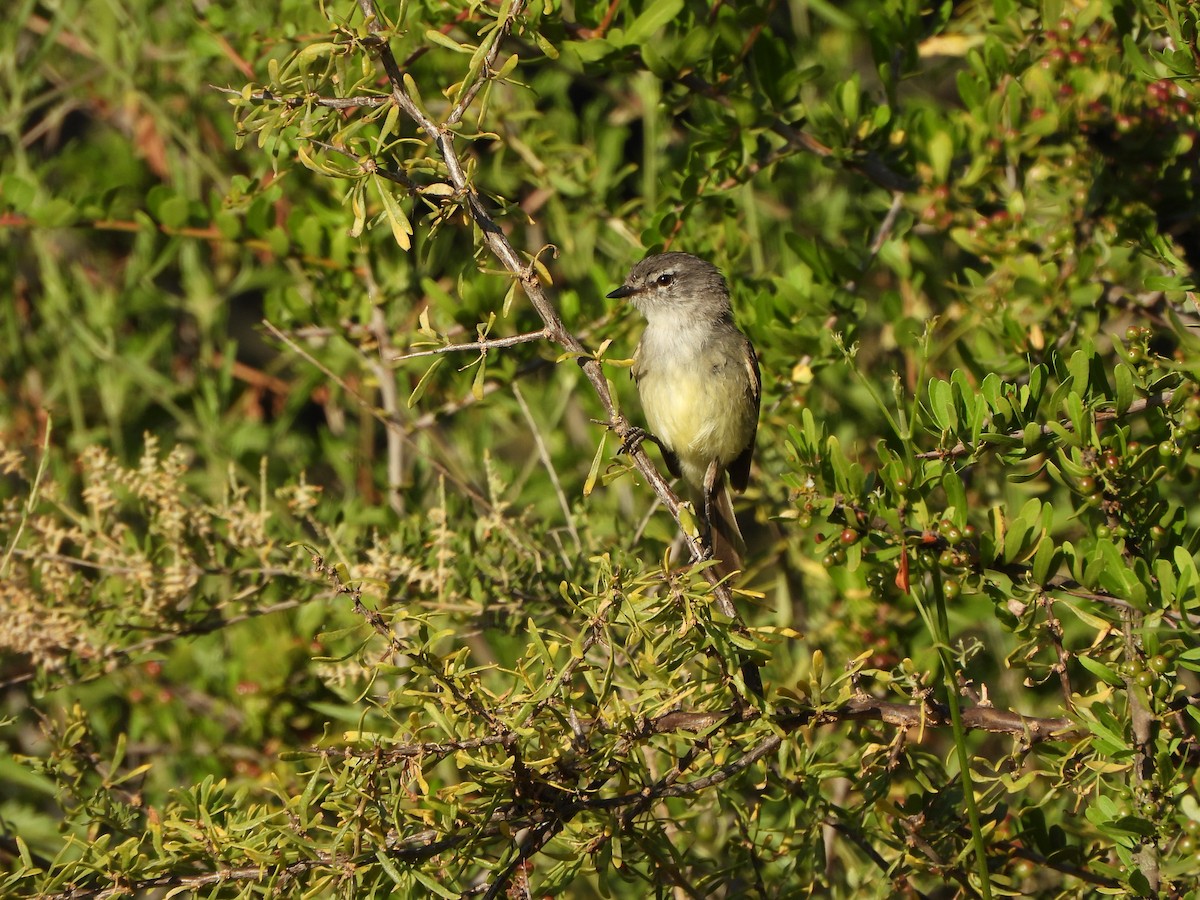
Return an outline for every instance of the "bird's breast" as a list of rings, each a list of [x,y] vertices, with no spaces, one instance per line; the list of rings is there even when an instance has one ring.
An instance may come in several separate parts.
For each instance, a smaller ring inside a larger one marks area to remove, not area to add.
[[[745,367],[739,359],[724,358],[733,348],[700,340],[689,340],[689,336],[676,333],[657,334],[655,329],[647,329],[637,352],[634,371],[646,420],[651,432],[679,457],[685,479],[695,484],[703,479],[704,471],[715,458],[724,467],[741,453],[752,438],[757,410],[749,400],[750,388]]]

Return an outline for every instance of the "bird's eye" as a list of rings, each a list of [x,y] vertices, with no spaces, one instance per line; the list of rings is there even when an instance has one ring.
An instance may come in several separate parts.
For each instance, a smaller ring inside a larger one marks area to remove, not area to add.
[[[668,286],[673,283],[675,277],[673,273],[664,273],[656,278],[656,283],[661,286]]]

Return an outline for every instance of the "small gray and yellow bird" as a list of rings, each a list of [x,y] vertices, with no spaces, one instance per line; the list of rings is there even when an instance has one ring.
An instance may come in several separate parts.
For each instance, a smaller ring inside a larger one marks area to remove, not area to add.
[[[725,478],[739,493],[747,486],[757,427],[761,393],[760,371],[752,345],[734,323],[728,285],[719,270],[709,262],[687,253],[670,252],[647,257],[633,267],[621,287],[606,295],[612,299],[628,299],[644,317],[647,323],[636,351],[632,368],[649,430],[663,450],[669,470],[689,485],[709,527],[714,557],[722,562],[722,575],[742,567],[738,547],[743,544]]]

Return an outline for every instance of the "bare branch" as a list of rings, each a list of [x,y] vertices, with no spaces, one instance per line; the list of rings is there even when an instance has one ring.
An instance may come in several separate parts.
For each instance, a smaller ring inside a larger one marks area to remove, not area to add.
[[[905,729],[923,727],[947,727],[951,725],[949,711],[939,704],[929,701],[921,705],[907,705],[863,697],[831,709],[810,709],[781,714],[778,723],[784,729],[859,720],[876,720]],[[1032,744],[1050,740],[1077,740],[1085,735],[1086,731],[1075,726],[1072,720],[1066,717],[1043,718],[1026,716],[1015,712],[986,706],[977,706],[962,710],[963,725],[966,729],[1010,734],[1024,739]]]
[[[523,395],[517,382],[513,381],[512,386],[514,396],[529,428],[541,461],[550,480],[568,529],[574,541],[577,551],[582,552],[583,545],[575,523],[575,518],[564,492],[550,454],[542,437],[541,432]]]
[[[323,97],[312,94],[301,96],[278,96],[268,89],[249,93],[247,99],[262,103],[283,105],[290,109],[300,108],[309,104],[333,109],[374,108],[386,105],[390,100],[388,96],[368,95],[344,98]],[[246,96],[241,90],[209,84],[210,88],[219,92],[240,97]]]

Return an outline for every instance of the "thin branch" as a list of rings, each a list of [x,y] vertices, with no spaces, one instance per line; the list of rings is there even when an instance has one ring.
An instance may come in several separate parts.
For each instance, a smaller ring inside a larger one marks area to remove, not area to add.
[[[366,355],[365,362],[374,374],[378,387],[381,408],[390,419],[398,419],[400,415],[396,372],[388,365],[391,349],[390,334],[382,308],[378,301],[379,291],[370,263],[364,266],[366,273],[365,281],[372,301],[371,317],[368,327],[375,341],[377,350],[376,354]],[[387,488],[389,506],[401,517],[405,512],[405,497],[401,489],[404,475],[404,443],[400,430],[385,427]]]
[[[858,283],[872,266],[883,246],[891,235],[903,206],[904,196],[902,192],[897,191],[893,195],[892,203],[876,231],[875,235],[869,248],[868,257],[860,268],[858,276],[855,280],[847,283],[844,288],[849,293],[854,293],[857,289]]]
[[[1044,584],[1046,591],[1057,591],[1072,596],[1102,604],[1124,612],[1137,612],[1137,608],[1125,600],[1103,593],[1098,589],[1087,589],[1072,579],[1064,577],[1055,577]],[[1162,622],[1173,628],[1183,628],[1184,615],[1174,610],[1161,610]],[[1188,626],[1200,628],[1200,616],[1188,613],[1186,617]]]
[[[1038,597],[1046,618],[1046,628],[1049,633],[1055,648],[1057,659],[1054,668],[1059,678],[1064,704],[1067,711],[1073,711],[1072,689],[1068,667],[1069,655],[1063,643],[1063,627],[1053,611],[1053,599],[1048,594],[1044,593]]]
[[[787,734],[799,729],[873,720],[904,729],[950,727],[949,713],[937,703],[903,704],[866,697],[860,697],[834,707],[784,708],[772,717],[772,723]],[[977,706],[963,710],[964,727],[970,730],[1011,735],[1033,743],[1080,740],[1089,733],[1066,717],[1035,717],[987,706]],[[515,731],[505,730],[476,739],[422,743],[381,748],[330,748],[312,747],[308,752],[314,756],[371,759],[390,766],[408,758],[442,758],[458,751],[511,743],[521,736]],[[723,724],[730,726],[754,721],[762,717],[755,710],[686,711],[678,710],[646,720],[620,737],[619,747],[628,748],[655,736],[682,732],[701,733]],[[599,613],[589,626],[592,630],[584,644],[595,644],[601,622]],[[585,738],[604,723],[594,720],[580,727]]]
[[[515,0],[511,5],[505,19],[501,21],[489,37],[492,41],[492,45],[482,62],[475,79],[464,92],[441,126],[444,128],[451,128],[459,123],[476,96],[490,77],[503,40],[511,31],[518,17],[524,10],[525,0]]]
[[[225,94],[241,97],[261,103],[279,104],[291,109],[301,108],[309,104],[327,108],[343,110],[363,107],[375,108],[383,106],[390,102],[391,98],[385,95],[367,95],[344,98],[332,98],[309,94],[302,96],[278,96],[268,89],[252,92],[247,97],[241,90],[210,84],[209,88]]]
[[[1154,736],[1157,718],[1147,705],[1145,693],[1136,687],[1133,675],[1123,675],[1131,714],[1131,733],[1134,748],[1133,771],[1133,800],[1139,803],[1147,799],[1154,789],[1156,764],[1154,753]],[[1156,835],[1142,836],[1133,854],[1133,859],[1149,884],[1152,896],[1157,896],[1160,884],[1160,855]],[[1136,660],[1141,649],[1139,637],[1142,629],[1143,615],[1139,610],[1126,610],[1121,613],[1126,660]]]
[[[914,179],[894,171],[874,151],[857,156],[852,156],[841,162],[848,168],[859,172],[876,184],[894,193],[907,193],[915,190],[917,185]],[[831,158],[835,151],[811,135],[781,120],[777,120],[768,127],[785,141],[785,147],[751,169],[751,175],[794,152],[806,152],[822,158]],[[729,96],[692,70],[679,73],[677,81],[691,91],[723,106],[730,107],[732,102]],[[634,50],[626,55],[629,60],[643,69],[649,70],[640,52]],[[585,40],[597,32],[576,26],[567,28]],[[366,8],[364,4],[373,5],[373,0],[360,0],[360,7]]]
[[[478,351],[482,354],[492,349],[508,347],[548,339],[548,331],[544,328],[538,331],[519,334],[497,338],[490,338],[459,344],[449,344],[431,349],[411,352],[390,357],[389,361],[395,363],[413,359],[457,352]]]
[[[810,709],[781,714],[777,723],[784,729],[860,720],[877,720],[887,724],[904,728],[950,727],[949,711],[931,700],[917,706],[861,697],[831,709]],[[1076,740],[1086,735],[1086,730],[1075,727],[1073,721],[1066,717],[1040,718],[986,706],[978,706],[961,710],[965,729],[1009,734],[1023,738],[1032,744],[1050,740]]]
[[[274,324],[264,319],[262,324],[269,333],[295,353],[321,372],[371,415],[388,428],[396,429],[403,439],[420,452],[410,434],[419,429],[382,412],[350,386],[345,379],[335,373]],[[456,474],[434,456],[424,454],[422,458],[441,475],[458,487],[464,495],[484,509],[490,510],[492,506],[486,497]]]
[[[632,425],[617,412],[602,365],[565,326],[546,294],[534,267],[523,262],[520,255],[487,210],[467,175],[454,142],[454,135],[445,124],[437,124],[416,104],[404,84],[403,75],[386,40],[379,36],[382,31],[374,0],[358,0],[374,39],[369,43],[376,50],[391,85],[393,98],[402,111],[431,138],[446,165],[449,183],[465,198],[467,209],[479,228],[484,242],[505,269],[518,279],[532,306],[546,326],[547,337],[574,357],[596,394],[614,431],[624,441],[633,433]],[[675,519],[685,537],[693,560],[699,562],[711,558],[711,550],[699,536],[688,534],[681,517],[683,502],[640,446],[628,452],[635,466]],[[722,582],[713,567],[705,567],[702,574],[713,586],[717,606],[723,614],[735,622],[741,622],[729,586]],[[501,28],[509,27],[525,4],[517,0]]]
[[[541,432],[526,402],[518,384],[514,380],[512,387],[514,396],[525,419],[538,452],[539,457],[547,473],[565,519],[568,531],[574,540],[577,551],[582,552],[582,542],[575,524],[575,518],[566,497],[549,452],[542,438]]]
[[[368,608],[363,602],[361,588],[344,581],[337,567],[328,565],[320,554],[310,552],[314,569],[328,580],[336,594],[349,597],[354,610],[387,644],[393,654],[417,660],[428,669],[430,677],[448,691],[458,703],[470,710],[491,725],[494,735],[506,732],[492,710],[485,706],[476,694],[466,692],[457,680],[446,675],[438,659],[429,652],[400,641],[378,610]],[[509,736],[510,741],[516,738],[514,733]]]
[[[847,167],[860,172],[870,180],[894,193],[906,193],[914,190],[917,184],[910,178],[893,171],[872,151],[858,157],[851,157],[844,161]],[[784,139],[788,148],[804,151],[822,158],[832,157],[834,153],[832,149],[811,135],[781,120],[777,120],[769,126],[773,132]],[[679,76],[679,82],[694,92],[725,106],[731,106],[731,99],[692,70]],[[635,52],[632,56],[639,65],[645,66],[640,54]]]

